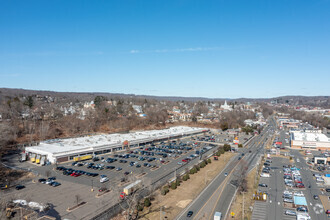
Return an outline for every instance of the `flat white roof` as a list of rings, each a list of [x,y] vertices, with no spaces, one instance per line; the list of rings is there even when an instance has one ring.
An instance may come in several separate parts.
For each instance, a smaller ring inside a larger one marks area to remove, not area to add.
[[[293,140],[300,141],[318,142],[330,142],[330,138],[328,138],[325,134],[319,133],[314,133],[299,131],[295,131],[291,132],[293,134],[292,137]]]
[[[166,138],[170,138],[174,136],[199,132],[200,132],[206,129],[202,128],[188,127],[182,126],[173,127],[166,129],[160,130],[156,130],[140,131],[132,133],[122,134],[114,133],[116,134],[105,134],[64,139],[56,139],[48,140],[41,142],[38,146],[26,147],[26,151],[31,152],[43,154],[56,154],[69,153],[79,151],[79,152],[92,151],[98,150],[98,148],[105,146],[121,146],[123,142],[127,140],[132,144],[150,141],[157,139]]]

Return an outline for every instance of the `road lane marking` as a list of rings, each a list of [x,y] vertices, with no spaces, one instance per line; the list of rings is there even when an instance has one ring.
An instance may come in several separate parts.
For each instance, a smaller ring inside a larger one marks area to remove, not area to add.
[[[216,206],[218,202],[221,197],[222,194],[225,187],[226,186],[224,186],[221,191],[219,196],[218,197],[218,198],[213,208],[211,213],[210,214],[209,219],[211,219],[213,213],[214,213]],[[265,137],[264,136],[259,139],[262,139],[259,143],[264,141]],[[259,144],[255,147],[257,148],[263,145],[262,142],[261,144]],[[235,167],[239,165],[240,162],[235,166]],[[235,170],[233,169],[231,173]],[[246,155],[242,158],[243,159]],[[228,178],[227,181],[228,183]]]
[[[229,173],[227,177],[219,186],[210,197],[204,204],[200,210],[199,208],[199,210],[195,216],[194,219],[196,219],[196,218],[208,203],[210,200],[223,185],[226,181],[227,183],[229,179],[232,174],[236,169],[237,167],[243,160],[240,160],[233,168],[231,172]],[[222,192],[224,188],[223,187],[221,192],[220,195],[221,197]],[[246,154],[242,159],[248,156]],[[209,215],[212,216],[213,210],[212,213]],[[213,211],[215,208],[214,206],[214,208]],[[257,146],[258,148],[258,145]]]

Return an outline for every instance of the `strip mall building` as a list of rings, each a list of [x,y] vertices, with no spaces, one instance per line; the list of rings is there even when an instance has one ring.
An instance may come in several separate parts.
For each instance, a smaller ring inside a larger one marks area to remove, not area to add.
[[[157,141],[163,141],[198,134],[208,131],[208,129],[182,126],[174,127],[161,130],[153,130],[122,134],[107,134],[88,136],[76,138],[62,139],[49,140],[41,142],[39,145],[25,148],[25,152],[31,161],[32,162],[43,164],[47,161],[54,163],[66,162],[72,160],[77,157],[88,155],[97,155],[109,153],[127,149],[131,149],[134,148]]]
[[[304,131],[294,131],[290,132],[290,136],[291,148],[296,149],[300,149],[319,150],[330,150],[330,138],[328,138],[325,134],[321,133],[321,130],[308,130]]]

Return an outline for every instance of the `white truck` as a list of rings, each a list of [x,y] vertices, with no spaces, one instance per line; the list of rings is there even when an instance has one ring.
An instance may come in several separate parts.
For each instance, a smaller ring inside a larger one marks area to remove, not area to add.
[[[215,212],[214,216],[214,220],[221,220],[222,215],[221,212]]]

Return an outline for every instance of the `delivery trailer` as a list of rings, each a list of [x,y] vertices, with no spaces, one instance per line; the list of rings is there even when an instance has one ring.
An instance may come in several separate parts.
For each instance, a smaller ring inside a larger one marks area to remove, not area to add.
[[[132,183],[124,188],[123,191],[126,195],[130,195],[131,194],[140,188],[141,188],[142,184],[142,181],[140,180],[135,181],[134,183]]]

